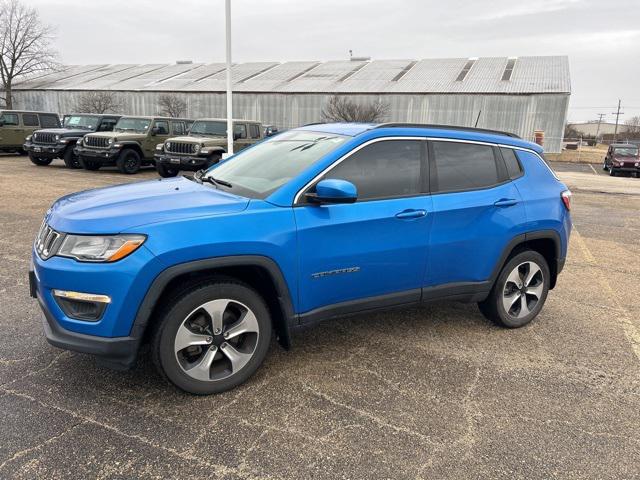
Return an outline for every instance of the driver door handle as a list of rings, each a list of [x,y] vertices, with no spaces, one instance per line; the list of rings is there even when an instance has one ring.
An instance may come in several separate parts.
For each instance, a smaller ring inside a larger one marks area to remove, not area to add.
[[[403,211],[396,214],[396,218],[403,219],[411,219],[420,218],[426,216],[427,212],[423,209],[408,209]]]
[[[515,199],[510,199],[504,198],[495,202],[494,205],[498,207],[507,207],[516,205],[519,202]]]

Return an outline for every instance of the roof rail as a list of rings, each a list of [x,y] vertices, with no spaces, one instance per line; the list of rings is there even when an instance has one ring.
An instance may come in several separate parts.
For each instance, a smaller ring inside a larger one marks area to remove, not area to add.
[[[451,125],[431,124],[408,123],[392,122],[387,123],[381,123],[374,127],[374,129],[381,128],[426,128],[456,130],[501,135],[516,138],[522,138],[517,135],[509,132],[473,127],[468,127]]]

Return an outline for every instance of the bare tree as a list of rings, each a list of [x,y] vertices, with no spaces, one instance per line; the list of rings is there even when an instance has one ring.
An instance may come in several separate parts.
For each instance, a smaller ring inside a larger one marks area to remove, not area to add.
[[[626,129],[628,133],[637,134],[635,133],[640,133],[640,116],[634,116],[625,121]]]
[[[170,117],[180,117],[184,115],[187,109],[187,105],[185,101],[181,98],[174,94],[161,94],[158,100],[159,114]]]
[[[381,122],[387,117],[389,110],[389,105],[384,103],[379,100],[365,105],[358,104],[347,97],[336,95],[332,95],[322,110],[322,120],[326,122]]]
[[[0,0],[0,79],[4,93],[4,102],[7,108],[13,108],[12,90],[14,81],[18,78],[46,70],[57,68],[56,53],[52,46],[53,36],[53,28],[42,23],[36,10],[23,4],[18,0]]]
[[[118,113],[121,107],[121,102],[118,96],[115,92],[107,91],[89,91],[80,95],[74,107],[74,110],[79,113],[94,113],[98,114],[111,113]]]

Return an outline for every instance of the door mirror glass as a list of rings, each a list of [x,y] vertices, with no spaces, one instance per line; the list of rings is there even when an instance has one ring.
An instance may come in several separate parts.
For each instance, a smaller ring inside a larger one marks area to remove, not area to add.
[[[333,204],[354,203],[357,199],[358,195],[356,186],[352,183],[345,180],[337,179],[326,179],[321,181],[316,185],[315,192],[310,192],[306,194],[306,197],[310,202],[318,204]]]

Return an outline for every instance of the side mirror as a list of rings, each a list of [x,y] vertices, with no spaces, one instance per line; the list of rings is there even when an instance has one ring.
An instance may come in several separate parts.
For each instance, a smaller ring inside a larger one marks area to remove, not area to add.
[[[158,135],[160,131],[160,128],[158,127],[153,127],[151,130],[151,135],[154,136]]]
[[[345,180],[337,179],[326,179],[321,181],[316,185],[315,192],[310,192],[305,195],[309,202],[319,204],[339,204],[354,203],[357,199],[358,195],[356,186],[352,183]]]

